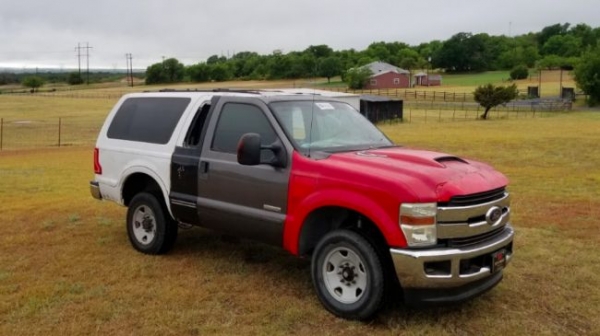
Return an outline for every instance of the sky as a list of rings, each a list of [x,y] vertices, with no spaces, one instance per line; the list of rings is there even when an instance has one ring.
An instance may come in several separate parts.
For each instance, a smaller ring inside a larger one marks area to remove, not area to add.
[[[305,49],[310,45],[326,44],[337,50],[353,48],[361,51],[374,41],[400,41],[413,45],[437,39],[444,40],[459,32],[486,33],[494,35],[516,35],[539,30],[546,26],[557,23],[585,23],[594,27],[600,27],[599,0],[505,0],[501,1],[481,0],[362,0],[261,0],[257,1],[239,0],[44,0],[0,0],[0,66],[30,69],[37,67],[76,68],[78,64],[76,47],[90,45],[90,68],[126,68],[125,54],[132,53],[134,68],[142,68],[166,58],[175,57],[186,65],[198,63],[215,54],[228,56],[241,51],[254,51],[266,55],[277,49],[286,52]],[[82,57],[82,67],[86,66],[86,57]]]

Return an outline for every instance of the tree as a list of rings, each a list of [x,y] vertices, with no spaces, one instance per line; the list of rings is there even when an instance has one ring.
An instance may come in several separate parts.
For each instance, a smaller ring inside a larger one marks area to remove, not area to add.
[[[552,37],[558,35],[565,35],[570,27],[569,22],[564,24],[556,24],[549,26],[543,28],[542,31],[537,34],[537,41],[539,46],[541,47]]]
[[[218,63],[212,65],[210,70],[211,78],[215,81],[220,82],[229,80],[232,77],[231,72],[227,64],[225,63]]]
[[[28,76],[28,77],[23,78],[22,85],[26,87],[31,88],[31,92],[34,93],[42,86],[45,84],[44,79],[38,76]]]
[[[568,34],[572,35],[580,39],[582,43],[582,47],[586,48],[589,46],[595,47],[597,45],[597,41],[598,37],[594,32],[593,28],[586,24],[578,24],[569,30]]]
[[[327,78],[329,84],[331,77],[340,75],[341,69],[341,61],[336,57],[331,56],[331,57],[324,58],[319,61],[319,75]]]
[[[84,81],[81,75],[77,72],[73,72],[69,74],[67,80],[68,84],[73,85],[79,85],[83,84]]]
[[[167,82],[163,69],[163,64],[161,63],[157,63],[148,67],[146,71],[146,77],[145,82],[147,85],[165,83]]]
[[[478,86],[474,92],[474,100],[482,106],[485,110],[481,117],[483,120],[487,119],[488,114],[491,109],[501,104],[505,104],[516,98],[518,94],[517,86],[513,84],[509,86],[495,86],[492,84],[486,84],[488,85]]]
[[[470,33],[460,33],[451,37],[449,40],[445,41],[433,61],[434,67],[443,68],[450,71],[462,72],[471,71],[481,71],[486,70],[492,62],[490,53],[487,49],[489,38],[488,34],[481,34],[473,35]]]
[[[359,67],[357,68],[353,68],[348,70],[345,75],[344,78],[350,89],[363,89],[369,79],[373,75],[369,68],[365,67]]]
[[[559,69],[570,70],[574,68],[575,64],[579,62],[579,57],[562,57],[554,55],[549,55],[539,60],[536,64],[536,68],[540,69],[540,70],[544,69],[551,70]]]
[[[596,48],[595,50],[589,51],[584,54],[576,65],[574,71],[574,75],[577,86],[589,96],[588,103],[591,107],[600,103],[600,48]]]
[[[570,57],[579,56],[581,52],[581,45],[582,47],[581,39],[576,37],[572,35],[555,35],[548,39],[541,49],[543,55],[555,55],[563,57]]]
[[[526,79],[529,75],[529,71],[526,65],[518,65],[511,70],[510,74],[510,78],[513,80]]]
[[[151,84],[174,83],[183,81],[185,73],[185,66],[176,59],[174,58],[169,58],[160,63],[153,64],[147,68],[146,73],[146,84]]]
[[[205,63],[198,63],[198,64],[190,66],[186,70],[189,77],[192,82],[206,82],[210,81],[211,77],[211,70],[210,66]]]
[[[317,45],[315,46],[311,45],[303,52],[306,54],[311,54],[316,58],[323,58],[331,56],[333,53],[333,49],[326,45]]]
[[[170,58],[163,61],[163,66],[165,74],[166,80],[167,78],[168,83],[174,83],[183,81],[184,76],[185,72],[185,66],[176,59],[174,58]]]

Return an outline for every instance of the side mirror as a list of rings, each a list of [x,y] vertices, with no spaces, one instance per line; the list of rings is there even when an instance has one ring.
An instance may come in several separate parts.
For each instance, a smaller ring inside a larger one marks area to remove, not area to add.
[[[245,133],[239,140],[237,150],[237,157],[238,163],[242,165],[253,166],[263,164],[267,164],[279,168],[285,168],[287,165],[287,157],[282,145],[279,140],[268,146],[261,146],[261,135],[254,133]],[[261,160],[261,153],[264,149],[270,151],[274,154],[272,159],[267,161]]]
[[[241,137],[237,147],[237,155],[238,163],[245,165],[252,166],[259,165],[261,160],[261,138],[259,134],[253,133],[246,133]]]

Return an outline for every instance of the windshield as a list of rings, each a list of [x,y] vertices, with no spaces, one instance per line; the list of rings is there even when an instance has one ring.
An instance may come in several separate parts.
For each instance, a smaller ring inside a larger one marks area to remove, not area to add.
[[[392,146],[392,142],[370,122],[351,106],[347,103],[319,101],[285,101],[271,103],[270,106],[288,133],[292,137],[300,151],[305,155],[313,151],[338,152]]]

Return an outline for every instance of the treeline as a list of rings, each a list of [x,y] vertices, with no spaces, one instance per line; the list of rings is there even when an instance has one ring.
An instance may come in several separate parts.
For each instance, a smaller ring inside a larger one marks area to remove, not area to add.
[[[17,84],[21,84],[26,78],[33,77],[40,78],[45,83],[67,83],[73,85],[82,84],[87,82],[87,74],[83,72],[80,76],[78,72],[65,72],[41,71],[37,73],[18,73],[6,72],[0,73],[0,85]],[[126,76],[124,73],[106,72],[98,72],[94,71],[89,73],[89,79],[90,83],[98,83],[111,82],[119,80]],[[141,79],[145,77],[145,73],[134,73],[134,77]]]
[[[593,49],[600,44],[600,27],[593,28],[585,24],[571,25],[567,23],[548,26],[539,31],[512,37],[502,35],[494,36],[486,34],[459,33],[444,41],[436,40],[414,46],[401,42],[374,42],[361,52],[353,49],[335,51],[327,45],[311,46],[302,51],[293,51],[285,54],[278,50],[267,56],[248,51],[237,53],[231,57],[213,55],[204,62],[187,66],[172,58],[148,67],[146,81],[149,84],[190,81],[194,82],[221,81],[236,79],[288,79],[343,76],[348,69],[367,64],[374,61],[383,61],[408,70],[432,68],[448,72],[475,72],[497,70],[507,70],[519,67],[550,69],[559,68],[571,69],[585,51]]]

